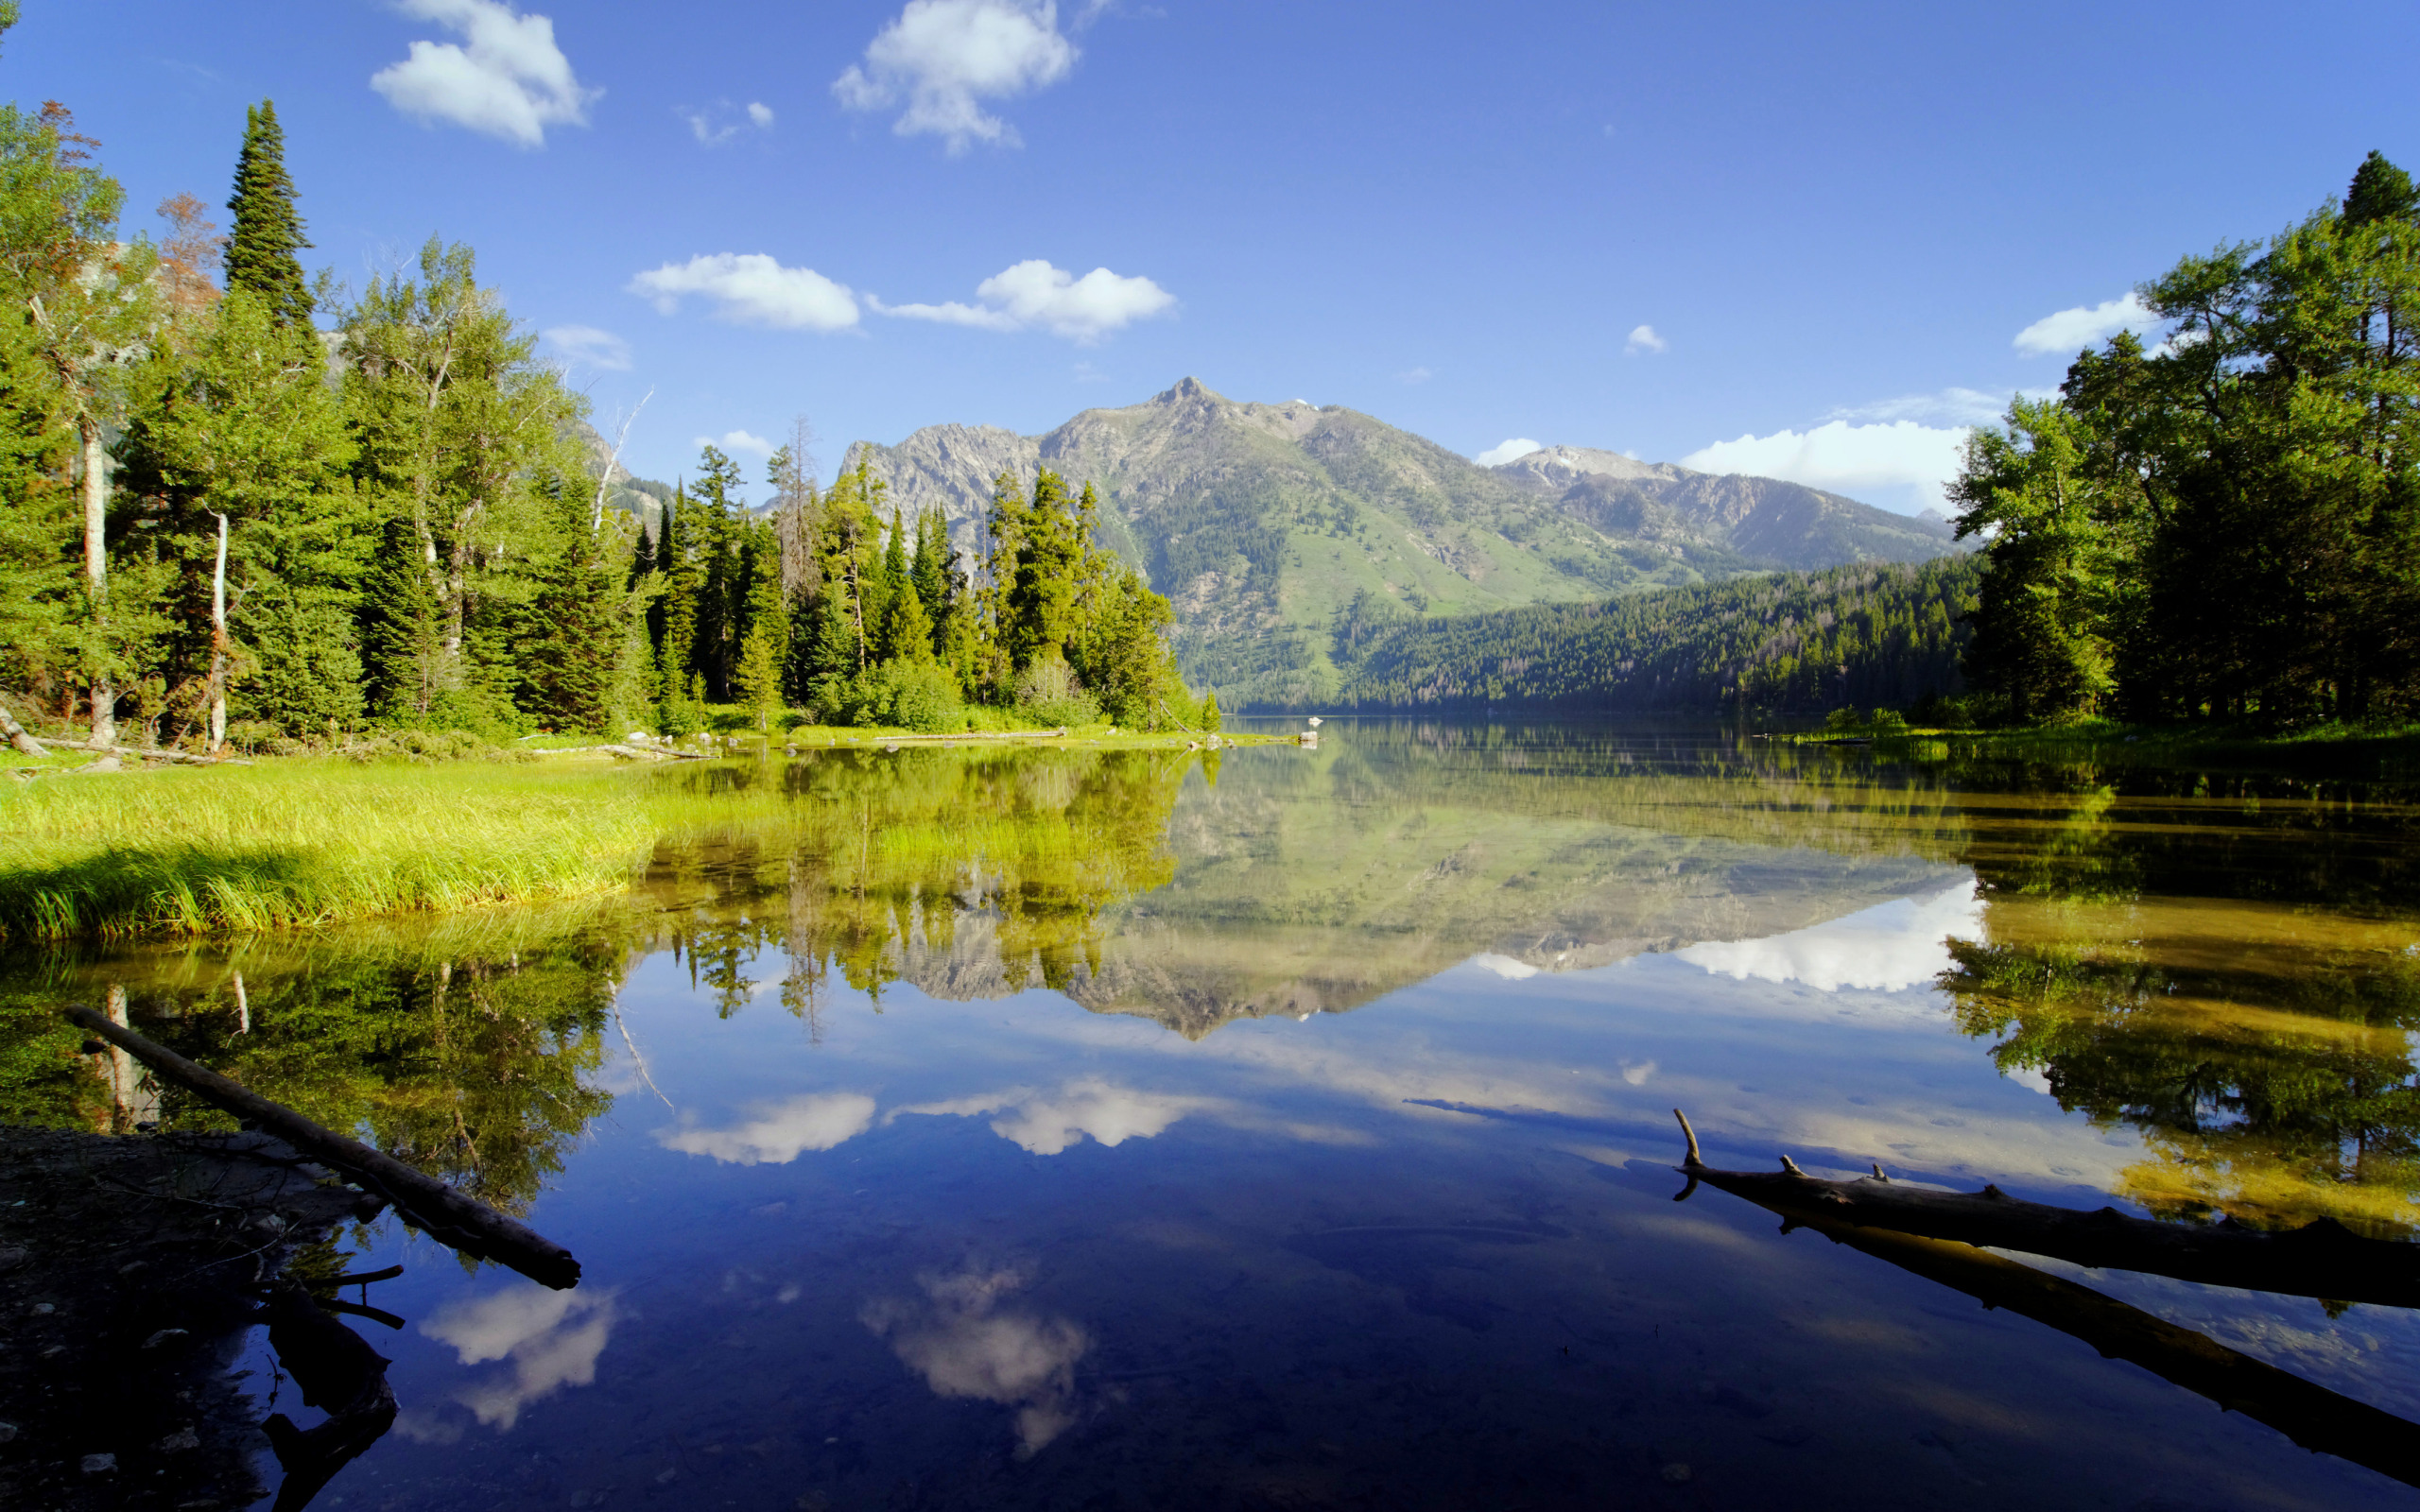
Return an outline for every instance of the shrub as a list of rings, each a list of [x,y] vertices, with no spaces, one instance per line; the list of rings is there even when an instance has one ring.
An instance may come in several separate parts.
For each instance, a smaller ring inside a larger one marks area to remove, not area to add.
[[[1052,726],[1076,726],[1096,723],[1101,718],[1100,706],[1054,649],[1039,657],[1018,676],[1014,688],[1015,704],[1020,713],[1039,724]]]

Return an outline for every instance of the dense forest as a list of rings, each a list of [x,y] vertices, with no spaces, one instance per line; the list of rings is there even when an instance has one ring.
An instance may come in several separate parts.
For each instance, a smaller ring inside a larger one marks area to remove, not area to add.
[[[998,480],[985,560],[964,570],[934,518],[903,519],[864,467],[821,487],[803,445],[772,457],[770,507],[752,511],[739,468],[712,447],[648,526],[607,503],[614,468],[591,451],[586,404],[478,278],[472,250],[432,238],[412,266],[372,279],[356,298],[302,269],[306,234],[273,105],[248,112],[224,238],[192,195],[164,201],[157,238],[122,232],[123,194],[64,107],[0,112],[0,704],[83,730],[101,747],[130,736],[216,750],[230,737],[330,742],[374,724],[461,729],[485,734],[699,729],[710,704],[744,705],[763,728],[797,710],[812,721],[959,729],[971,700],[1057,725],[1103,717],[1132,726],[1216,719],[1178,680],[1165,645],[1169,606],[1097,540],[1097,496],[1050,475]]]
[[[1345,709],[1516,707],[1565,713],[1746,710],[1819,712],[1840,707],[1901,707],[1961,691],[1960,660],[1969,635],[1962,614],[1976,592],[1980,568],[1972,558],[1945,558],[1923,565],[1874,564],[1751,578],[1581,604],[1538,606],[1462,617],[1396,618],[1375,595],[1360,596],[1336,618],[1334,656],[1345,674],[1333,704]]]
[[[2420,715],[2420,195],[2405,173],[2374,151],[2360,166],[2346,194],[2270,240],[2187,257],[2136,294],[2169,329],[2152,346],[2130,331],[2078,357],[2055,398],[2014,403],[2003,425],[1976,433],[1955,489],[1961,532],[1987,542],[1967,677],[2001,717],[2027,723],[2110,713],[2142,720],[2222,718],[2284,729],[2328,720],[2375,724]]]

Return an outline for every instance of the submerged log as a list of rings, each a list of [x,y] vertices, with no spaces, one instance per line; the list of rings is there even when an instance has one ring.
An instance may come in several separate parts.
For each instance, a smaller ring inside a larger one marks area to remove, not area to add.
[[[1978,1299],[1988,1309],[2005,1309],[2078,1338],[2106,1357],[2123,1359],[2220,1405],[2273,1428],[2305,1450],[2331,1454],[2420,1487],[2420,1425],[2330,1390],[2079,1284],[1962,1244],[1838,1221],[1806,1203],[1760,1195],[1749,1199],[1785,1218],[1785,1228],[1802,1227]]]
[[[496,1261],[549,1287],[563,1290],[578,1285],[581,1266],[569,1251],[510,1217],[384,1154],[327,1129],[289,1108],[259,1095],[87,1007],[67,1008],[68,1020],[126,1051],[155,1072],[252,1125],[276,1135],[312,1160],[337,1170],[388,1201],[414,1226],[464,1253]]]
[[[2050,1257],[2088,1267],[2135,1271],[2213,1285],[2397,1307],[2420,1307],[2420,1245],[2365,1238],[2325,1216],[2290,1231],[2271,1232],[2225,1221],[2206,1226],[2190,1226],[2130,1217],[2110,1207],[2085,1211],[2012,1198],[1991,1184],[1976,1194],[1929,1191],[1893,1182],[1876,1167],[1874,1176],[1842,1181],[1810,1177],[1784,1155],[1781,1173],[1724,1171],[1705,1165],[1686,1116],[1674,1109],[1688,1143],[1680,1172],[1691,1179],[1684,1197],[1701,1181],[1764,1206],[1786,1204],[1821,1214],[1825,1221]]]

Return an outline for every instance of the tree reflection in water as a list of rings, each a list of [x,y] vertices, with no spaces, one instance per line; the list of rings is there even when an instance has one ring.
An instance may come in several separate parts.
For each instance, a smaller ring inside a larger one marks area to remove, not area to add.
[[[2378,829],[2408,830],[2409,816],[2200,781],[2175,796],[2091,790],[2010,844],[1982,835],[1969,852],[1984,896],[1983,939],[1952,941],[1954,967],[1940,979],[1959,1026],[1989,1039],[2000,1070],[2042,1076],[2061,1108],[2141,1132],[2148,1157],[2124,1171],[2118,1192],[2165,1218],[2291,1228],[2325,1214],[2378,1238],[2420,1232],[2420,1101],[2410,1038],[2420,1022],[2420,937],[2399,886],[2405,852]]]

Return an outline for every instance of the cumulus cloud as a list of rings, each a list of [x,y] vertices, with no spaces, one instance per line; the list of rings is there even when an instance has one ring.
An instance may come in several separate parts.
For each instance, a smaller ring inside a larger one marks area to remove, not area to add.
[[[1102,266],[1078,278],[1042,259],[1023,261],[982,282],[977,288],[977,304],[960,302],[889,304],[868,295],[868,306],[881,315],[1006,332],[1037,327],[1087,345],[1132,322],[1163,313],[1175,304],[1175,298],[1148,277],[1117,275]]]
[[[774,447],[771,441],[742,429],[734,429],[719,437],[699,436],[692,442],[699,447],[713,446],[727,453],[747,452],[769,457]]]
[[[613,370],[629,370],[632,365],[631,346],[625,339],[610,332],[591,326],[574,324],[549,328],[541,333],[544,343],[568,362]]]
[[[557,1291],[525,1283],[477,1299],[449,1303],[419,1327],[424,1333],[454,1348],[463,1366],[509,1359],[510,1368],[453,1393],[483,1423],[509,1432],[523,1407],[566,1385],[589,1385],[618,1315],[614,1291]],[[442,1441],[443,1430],[431,1423],[418,1435]]]
[[[671,314],[684,296],[700,295],[716,301],[718,317],[730,322],[784,329],[839,330],[855,326],[860,318],[853,291],[809,268],[784,266],[769,255],[725,253],[695,256],[684,264],[668,264],[635,275],[625,288],[651,300],[661,313]]]
[[[831,1149],[865,1131],[872,1125],[876,1105],[872,1097],[857,1093],[804,1094],[760,1111],[755,1117],[727,1129],[683,1127],[660,1130],[656,1137],[660,1145],[680,1152],[708,1156],[720,1162],[744,1165],[788,1163],[804,1152]]]
[[[1649,324],[1639,324],[1630,333],[1625,345],[1626,352],[1634,354],[1641,352],[1660,353],[1668,350],[1668,343]]]
[[[1513,438],[1505,440],[1496,446],[1477,455],[1472,460],[1483,467],[1495,467],[1543,449],[1542,444],[1532,438]]]
[[[1968,884],[1926,899],[1900,899],[1812,927],[1761,939],[1697,944],[1677,951],[1675,955],[1712,973],[1780,983],[1801,983],[1826,992],[1847,987],[1894,992],[1929,981],[1953,965],[1945,943],[1948,937],[1982,938],[1982,904],[1975,885]]]
[[[906,102],[892,130],[901,135],[929,134],[943,137],[951,153],[961,153],[976,140],[1014,146],[1020,140],[1011,125],[983,111],[981,100],[1007,98],[1053,84],[1067,76],[1079,52],[1057,29],[1056,4],[1028,5],[1013,0],[910,0],[899,16],[882,29],[868,46],[862,61],[848,68],[831,86],[835,96],[847,110],[876,111]]]
[[[2094,306],[2080,306],[2056,312],[2029,325],[2013,339],[2018,352],[2032,354],[2073,353],[2092,346],[2122,330],[2132,329],[2143,334],[2152,331],[2160,322],[2160,318],[2144,305],[2137,295],[2132,292]]]
[[[1683,466],[1703,472],[1779,478],[1854,495],[1862,489],[1906,490],[1932,508],[1944,505],[1945,485],[1958,473],[1968,431],[1964,426],[1928,426],[1906,420],[1860,425],[1835,420],[1802,432],[1787,429],[1763,437],[1746,434],[1734,440],[1715,442],[1680,459]]]
[[[1015,1408],[1019,1458],[1030,1457],[1075,1421],[1073,1366],[1091,1346],[1085,1331],[1067,1319],[1002,1310],[1000,1303],[1026,1283],[1015,1270],[969,1270],[958,1274],[920,1276],[925,1301],[882,1298],[871,1301],[860,1311],[860,1321],[878,1337],[888,1338],[897,1357],[942,1397],[979,1400]]]
[[[1033,1154],[1057,1156],[1088,1136],[1112,1148],[1130,1138],[1152,1138],[1190,1113],[1218,1107],[1211,1100],[1148,1093],[1121,1088],[1098,1078],[1081,1078],[1051,1093],[1021,1089],[957,1100],[897,1108],[889,1118],[908,1114],[970,1117],[996,1114],[990,1125],[994,1131]]]
[[[745,108],[752,124],[760,129],[770,129],[775,118],[773,111],[768,106],[760,102],[750,102]]]
[[[570,62],[556,43],[551,19],[543,15],[523,15],[502,0],[396,0],[405,14],[437,24],[463,36],[463,43],[413,41],[406,59],[374,74],[371,85],[399,111],[426,122],[446,121],[527,146],[542,146],[548,125],[585,125],[585,106],[602,93],[579,86]]]

